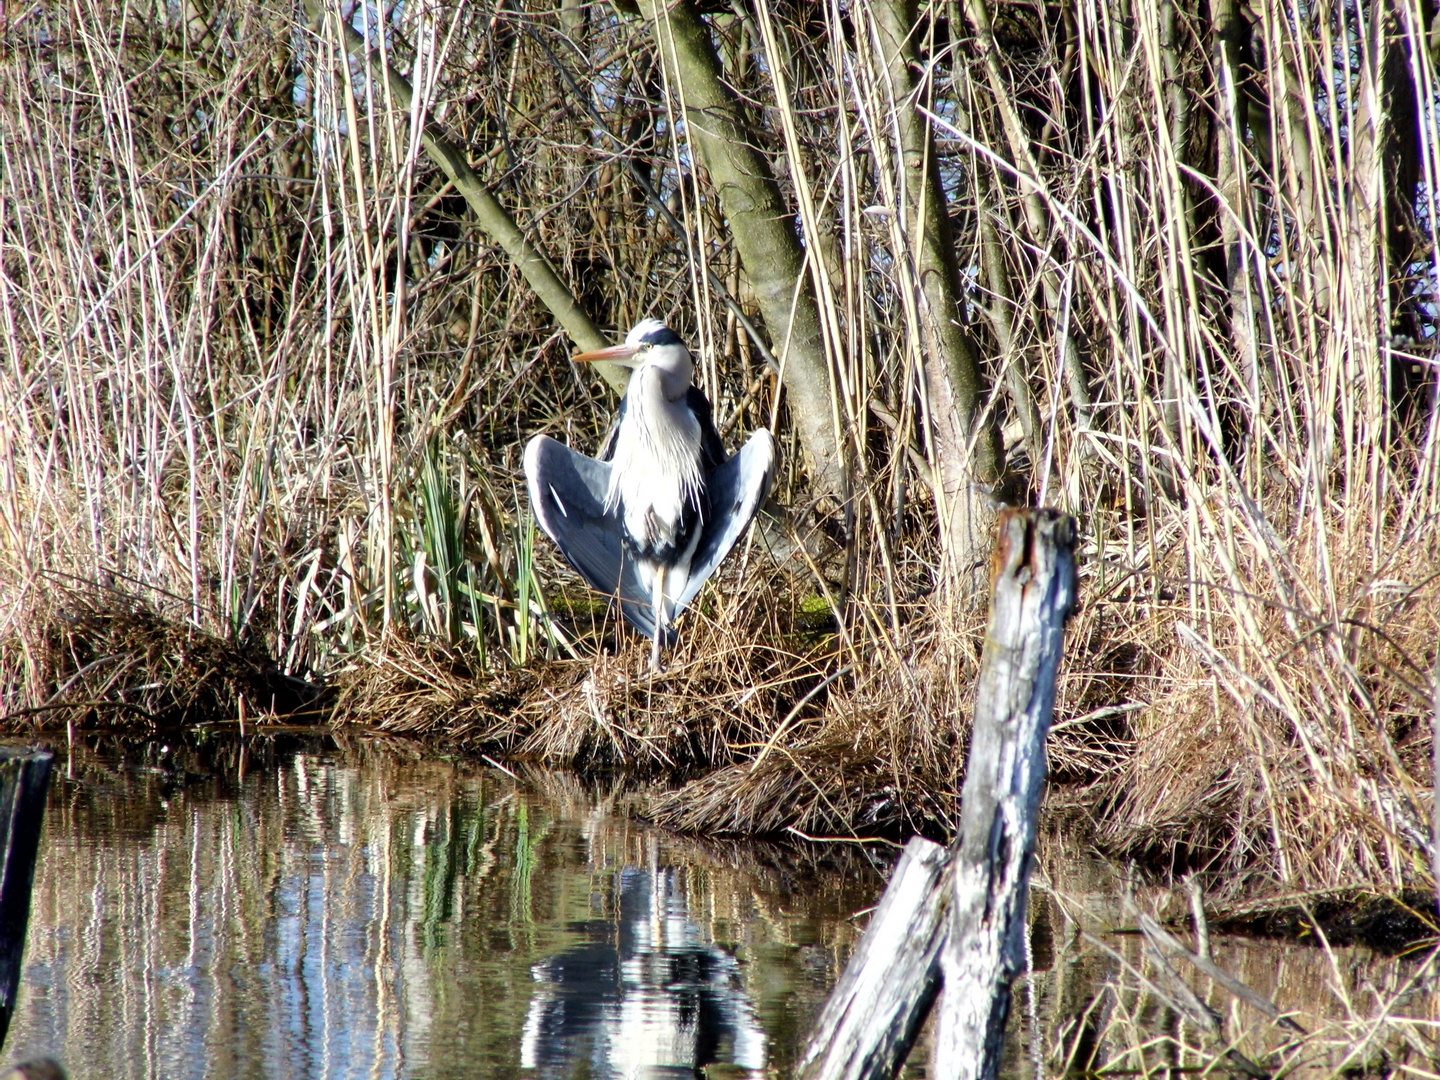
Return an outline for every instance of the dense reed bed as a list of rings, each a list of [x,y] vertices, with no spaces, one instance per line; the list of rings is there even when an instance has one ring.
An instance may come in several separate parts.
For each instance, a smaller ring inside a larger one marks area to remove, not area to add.
[[[1427,887],[1429,696],[1440,626],[1440,452],[1437,448],[1435,8],[1424,2],[926,3],[681,5],[657,23],[652,4],[305,5],[78,2],[28,7],[0,22],[0,350],[0,665],[11,726],[158,724],[280,712],[274,684],[336,687],[340,717],[544,760],[705,772],[660,809],[663,821],[707,832],[945,829],[983,621],[972,587],[996,500],[1046,502],[1081,519],[1082,610],[1072,626],[1054,748],[1055,800],[1090,816],[1099,843],[1168,870],[1211,870],[1217,897]],[[575,580],[529,521],[518,464],[525,439],[542,431],[592,449],[614,414],[614,390],[567,360],[582,336],[620,333],[643,315],[665,318],[691,343],[728,443],[769,424],[784,454],[771,516],[687,617],[669,675],[641,680],[636,643]],[[175,671],[206,688],[179,710],[141,701]],[[75,632],[142,619],[146,648]],[[739,205],[737,191],[765,172],[776,210]],[[707,44],[725,106],[705,104],[699,43]]]

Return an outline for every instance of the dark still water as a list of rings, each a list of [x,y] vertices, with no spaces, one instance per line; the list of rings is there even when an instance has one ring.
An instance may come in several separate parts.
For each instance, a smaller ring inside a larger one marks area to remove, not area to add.
[[[886,874],[853,844],[812,853],[767,846],[691,842],[638,824],[623,792],[589,789],[563,774],[524,776],[419,754],[411,745],[372,741],[276,746],[283,738],[173,753],[159,747],[58,757],[37,871],[22,990],[0,1067],[41,1054],[60,1058],[74,1079],[305,1078],[692,1078],[788,1078],[811,1022],[854,947]],[[1182,966],[1179,972],[1221,1019],[1219,1034],[1196,1029],[1163,995],[1173,976],[1147,954],[1120,904],[1122,877],[1076,842],[1053,834],[1042,844],[1031,906],[1031,976],[1016,981],[1005,1080],[1211,1071],[1229,1048],[1285,1077],[1440,1077],[1440,992],[1434,951],[1423,946],[1397,958],[1363,948],[1230,938],[1214,942],[1218,963],[1300,1020],[1301,1038]],[[1184,895],[1141,888],[1140,903],[1161,914],[1184,914]],[[924,1048],[906,1075],[923,1077]]]
[[[615,811],[614,801],[555,775],[517,781],[497,771],[364,744],[295,753],[258,767],[233,753],[152,763],[84,755],[57,761],[35,886],[24,980],[2,1062],[45,1054],[61,1059],[75,1078],[324,1077],[691,1077],[699,1066],[720,1063],[726,1076],[783,1074],[861,929],[851,915],[872,903],[884,881],[860,852],[842,852],[828,867],[777,849],[705,847],[638,825]]]

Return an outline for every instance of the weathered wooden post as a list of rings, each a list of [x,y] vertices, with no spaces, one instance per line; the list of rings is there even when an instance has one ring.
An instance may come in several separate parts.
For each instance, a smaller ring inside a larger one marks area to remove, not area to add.
[[[943,982],[943,1002],[932,1072],[937,1077],[993,1078],[997,1075],[1013,976],[1022,965],[1028,878],[1045,767],[1044,743],[1048,734],[1065,621],[1075,604],[1074,525],[1070,517],[1050,510],[1012,510],[1002,513],[992,569],[992,612],[983,654],[958,839],[949,851],[920,838],[911,840],[854,956],[818,1018],[797,1072],[805,1080],[888,1080],[899,1072]]]
[[[35,864],[53,756],[50,752],[0,749],[0,1043],[2,1047],[13,1012],[19,986]]]
[[[948,850],[918,836],[910,840],[856,950],[815,1023],[796,1075],[808,1080],[866,1080],[897,1075],[933,1003],[940,979],[940,954],[946,936]]]
[[[1076,603],[1073,518],[1048,510],[1002,512],[992,568],[992,609],[977,687],[974,724],[964,785],[959,833],[952,855],[953,886],[948,939],[942,954],[943,987],[934,1056],[934,1076],[964,1080],[994,1080],[998,1073],[1012,977],[1023,969],[1028,887],[1039,807],[1046,770],[1045,741],[1050,727],[1065,622]]]

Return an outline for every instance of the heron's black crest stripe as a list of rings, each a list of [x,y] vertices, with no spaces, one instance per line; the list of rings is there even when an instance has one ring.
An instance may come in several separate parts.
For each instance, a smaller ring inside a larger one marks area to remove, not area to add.
[[[641,339],[642,343],[650,346],[679,345],[683,344],[682,338],[667,326],[662,326],[644,335]]]

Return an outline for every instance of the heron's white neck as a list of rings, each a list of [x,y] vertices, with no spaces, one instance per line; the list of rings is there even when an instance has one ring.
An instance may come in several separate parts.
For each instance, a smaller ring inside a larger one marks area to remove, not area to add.
[[[667,395],[662,372],[647,364],[635,370],[627,391],[625,413],[617,437],[605,507],[608,512],[623,504],[628,515],[651,510],[667,527],[678,521],[684,502],[697,503],[704,479],[701,464],[701,435],[699,421],[686,405],[683,391],[674,402]]]

